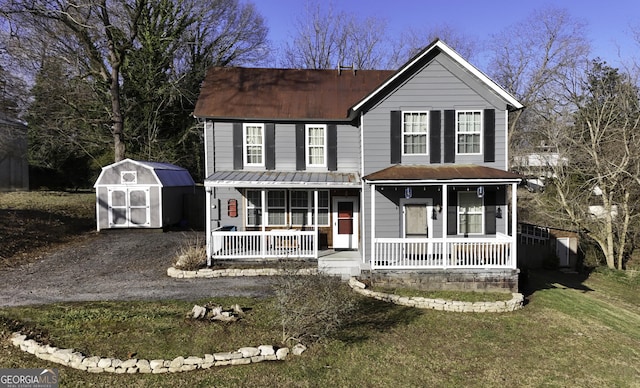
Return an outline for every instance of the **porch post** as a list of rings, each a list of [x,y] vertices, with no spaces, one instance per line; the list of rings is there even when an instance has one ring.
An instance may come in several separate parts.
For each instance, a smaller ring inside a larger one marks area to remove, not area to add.
[[[205,204],[206,208],[205,210],[206,214],[205,218],[206,222],[206,245],[207,265],[209,268],[212,264],[211,256],[212,252],[212,248],[211,246],[212,242],[211,235],[212,231],[211,224],[211,204],[212,188],[205,187]]]
[[[447,241],[448,227],[448,184],[442,184],[442,188],[441,192],[442,198],[442,218],[443,224],[442,228],[443,254],[443,259],[442,263],[445,268],[447,267],[449,255],[449,245]]]
[[[317,260],[318,256],[318,247],[319,243],[318,228],[318,190],[314,189],[313,193],[314,193],[314,234],[312,241],[313,241],[314,256]]]
[[[512,203],[511,210],[511,237],[512,243],[511,254],[512,268],[515,269],[517,268],[517,183],[511,183],[511,194],[512,198],[511,203]]]
[[[374,255],[376,254],[375,247],[375,242],[376,214],[375,198],[376,186],[375,184],[372,184],[370,188],[371,190],[371,226],[370,224],[371,232],[371,244],[370,259],[370,263],[371,269],[375,269],[375,259]]]
[[[266,192],[264,189],[261,189],[261,229],[261,243],[262,247],[261,252],[262,258],[266,258],[267,247],[266,228],[266,221],[268,217],[267,211]]]

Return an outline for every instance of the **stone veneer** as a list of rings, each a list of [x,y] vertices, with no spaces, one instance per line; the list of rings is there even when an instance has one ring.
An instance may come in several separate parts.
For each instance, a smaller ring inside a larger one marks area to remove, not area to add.
[[[176,269],[175,267],[169,267],[167,271],[167,276],[175,278],[204,278],[227,277],[241,277],[264,276],[273,276],[289,274],[304,275],[314,275],[318,274],[318,268],[305,268],[294,271],[284,269],[272,268],[235,269],[220,269],[216,270],[209,268],[205,268],[192,271]]]
[[[48,345],[43,345],[21,333],[16,332],[11,335],[11,343],[23,351],[30,353],[41,359],[57,363],[72,368],[95,373],[109,372],[118,374],[149,373],[169,373],[189,371],[199,369],[208,369],[215,366],[240,365],[268,361],[285,360],[290,352],[295,355],[301,355],[307,348],[301,344],[295,345],[291,350],[285,347],[277,349],[270,345],[263,345],[256,347],[243,347],[234,352],[206,354],[202,357],[192,356],[175,358],[171,360],[155,359],[156,360],[136,359],[123,360],[96,356],[87,356],[72,349],[62,349]]]
[[[522,308],[524,303],[524,296],[519,293],[512,293],[512,299],[505,301],[483,302],[469,302],[453,301],[441,299],[434,299],[419,297],[404,297],[397,295],[378,292],[366,289],[366,285],[355,278],[350,278],[349,284],[353,290],[360,294],[380,300],[401,305],[425,309],[430,309],[457,312],[508,312],[517,310]]]

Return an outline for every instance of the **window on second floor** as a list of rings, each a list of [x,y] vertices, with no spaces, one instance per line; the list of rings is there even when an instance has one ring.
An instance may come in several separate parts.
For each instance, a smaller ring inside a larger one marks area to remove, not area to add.
[[[250,166],[264,166],[264,124],[251,124],[243,124],[244,152],[244,164]]]
[[[482,111],[456,111],[456,128],[457,150],[457,154],[481,154],[482,115]]]
[[[458,192],[458,234],[483,234],[484,216],[483,199],[479,197],[475,191],[470,191],[466,192]]]
[[[403,112],[402,134],[403,148],[403,154],[424,155],[428,154],[428,112]]]
[[[316,167],[326,167],[326,149],[327,151],[326,142],[327,137],[326,134],[326,125],[306,125],[306,142],[307,166]]]

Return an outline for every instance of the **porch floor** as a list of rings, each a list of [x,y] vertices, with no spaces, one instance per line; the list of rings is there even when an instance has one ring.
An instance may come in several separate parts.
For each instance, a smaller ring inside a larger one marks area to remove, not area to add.
[[[332,275],[338,275],[345,279],[354,276],[360,275],[363,266],[361,252],[356,250],[343,251],[339,250],[326,250],[318,253],[318,269],[322,272]]]

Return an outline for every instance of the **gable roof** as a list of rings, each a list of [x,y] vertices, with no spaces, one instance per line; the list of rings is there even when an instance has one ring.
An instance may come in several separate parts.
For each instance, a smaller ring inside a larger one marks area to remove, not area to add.
[[[197,101],[194,113],[195,117],[209,117],[223,119],[288,120],[323,120],[350,121],[353,117],[348,117],[349,109],[392,75],[395,71],[383,70],[359,70],[355,71],[283,69],[263,68],[215,67],[208,70]]]
[[[430,44],[406,63],[389,78],[372,92],[352,107],[351,110],[355,112],[360,110],[372,100],[381,95],[384,96],[394,84],[406,77],[418,71],[428,62],[430,58],[439,53],[444,53],[452,59],[463,68],[482,82],[491,90],[504,100],[510,106],[512,110],[518,110],[525,107],[517,99],[494,81],[466,60],[455,51],[440,40],[436,39]]]

